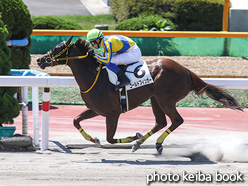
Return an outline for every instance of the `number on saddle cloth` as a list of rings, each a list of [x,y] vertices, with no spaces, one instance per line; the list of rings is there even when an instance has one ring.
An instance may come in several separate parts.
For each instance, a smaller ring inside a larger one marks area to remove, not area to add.
[[[125,87],[127,91],[133,89],[143,86],[153,83],[153,80],[150,73],[147,65],[145,61],[140,61],[138,62],[126,65],[122,65],[118,66],[120,68],[125,71],[126,76],[130,79],[131,83]],[[108,76],[111,83],[115,85],[118,85],[118,79],[116,74],[107,68]]]

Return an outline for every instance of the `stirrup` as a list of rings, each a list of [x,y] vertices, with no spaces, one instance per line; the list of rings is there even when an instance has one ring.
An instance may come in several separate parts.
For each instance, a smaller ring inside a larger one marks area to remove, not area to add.
[[[129,81],[121,85],[121,84],[116,85],[115,90],[117,91],[130,83],[130,79]]]

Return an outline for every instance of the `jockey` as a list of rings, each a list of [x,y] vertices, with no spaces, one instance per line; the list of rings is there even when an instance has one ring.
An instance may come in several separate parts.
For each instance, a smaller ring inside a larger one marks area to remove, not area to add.
[[[140,50],[136,43],[131,39],[127,37],[120,35],[112,35],[104,36],[102,32],[98,29],[93,29],[89,31],[87,35],[87,39],[95,49],[99,49],[102,46],[104,50],[103,55],[100,55],[94,54],[94,58],[100,63],[104,64],[108,67],[107,68],[116,73],[120,82],[120,84],[116,86],[116,90],[118,90],[124,86],[129,85],[130,81],[125,74],[117,65],[122,65],[129,64],[131,63],[140,61],[142,55]]]

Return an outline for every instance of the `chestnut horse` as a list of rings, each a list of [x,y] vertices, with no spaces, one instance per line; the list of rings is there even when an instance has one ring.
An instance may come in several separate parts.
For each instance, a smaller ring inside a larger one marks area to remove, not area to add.
[[[176,108],[176,103],[193,91],[198,95],[202,95],[204,93],[209,97],[219,102],[232,109],[242,110],[237,101],[224,90],[209,84],[200,79],[196,74],[174,61],[169,59],[158,59],[150,61],[146,61],[154,83],[135,89],[128,91],[129,105],[130,110],[135,108],[150,98],[156,122],[154,127],[144,135],[138,135],[116,140],[114,137],[117,127],[119,117],[121,112],[119,92],[115,90],[115,86],[111,84],[108,78],[107,71],[101,67],[94,57],[88,55],[89,45],[86,41],[79,38],[74,45],[71,38],[67,41],[63,41],[46,54],[37,60],[39,66],[43,69],[48,66],[54,66],[63,64],[67,64],[71,69],[77,83],[81,91],[81,96],[88,108],[74,118],[74,125],[84,137],[87,140],[97,143],[99,142],[97,138],[93,138],[82,129],[80,122],[86,119],[92,118],[99,115],[106,117],[107,141],[112,144],[117,143],[127,143],[135,140],[132,151],[139,149],[142,143],[153,134],[167,126],[166,115],[169,117],[172,123],[168,129],[157,139],[156,148],[160,155],[163,149],[162,143],[167,136],[183,123],[183,119],[178,112]]]

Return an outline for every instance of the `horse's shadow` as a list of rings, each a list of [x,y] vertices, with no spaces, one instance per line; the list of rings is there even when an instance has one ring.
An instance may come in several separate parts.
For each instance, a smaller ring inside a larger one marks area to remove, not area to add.
[[[142,156],[146,155],[150,156],[152,155],[159,158],[159,160],[136,159],[132,160],[112,159],[101,159],[98,161],[86,162],[89,163],[96,163],[115,164],[120,164],[139,165],[189,165],[196,165],[211,164],[215,164],[217,163],[210,160],[205,156],[202,153],[198,152],[183,153],[179,155],[175,155],[175,159],[180,158],[185,158],[185,160],[166,160],[166,155],[161,155],[149,153],[132,153],[114,152],[110,152],[107,154],[115,155],[117,156],[121,154],[121,155],[125,154],[130,156],[133,155]],[[50,151],[59,153],[78,154],[85,154],[87,153],[79,152],[72,152],[72,150],[68,148],[61,143],[57,141],[50,141],[60,148],[59,149],[57,148],[53,149],[49,149]],[[172,155],[171,157],[170,155],[170,159],[173,159]],[[85,162],[81,162],[79,163],[83,163]],[[97,153],[96,153],[94,154],[99,154]],[[99,157],[100,158],[100,154]]]
[[[121,164],[138,165],[195,165],[212,164],[216,164],[215,162],[209,161],[201,161],[197,162],[191,161],[182,161],[164,160],[165,161],[161,160],[158,161],[154,160],[147,160],[143,161],[131,160],[110,160],[102,159],[101,163],[114,164]],[[93,163],[100,163],[98,162],[90,162]]]
[[[73,152],[61,143],[58,141],[51,141],[50,139],[50,142],[54,143],[54,144],[60,148],[60,149],[55,148],[57,149],[48,149],[49,151],[61,153],[73,153]]]

